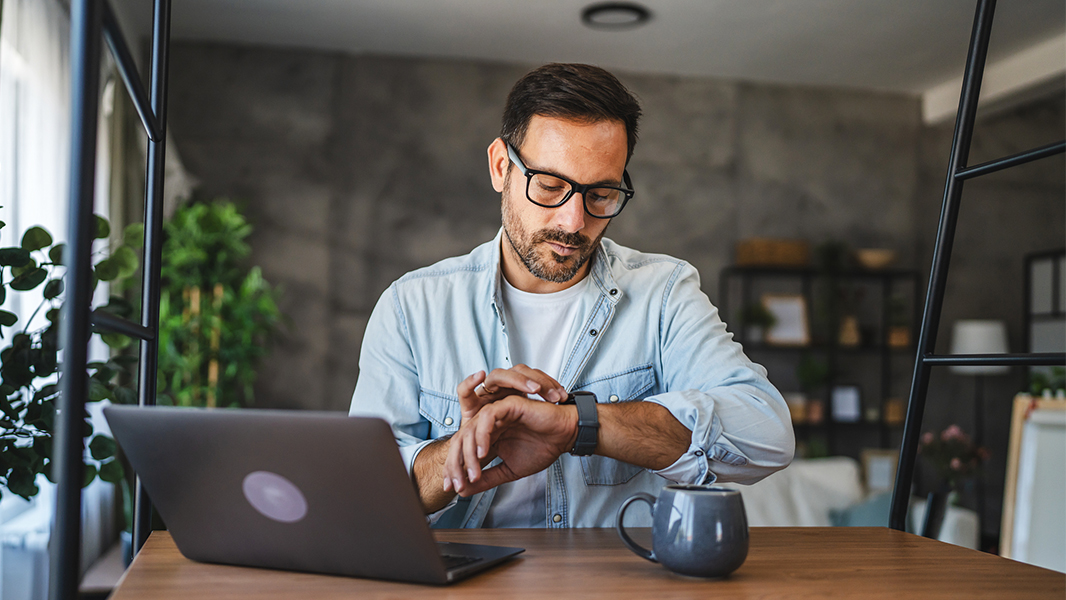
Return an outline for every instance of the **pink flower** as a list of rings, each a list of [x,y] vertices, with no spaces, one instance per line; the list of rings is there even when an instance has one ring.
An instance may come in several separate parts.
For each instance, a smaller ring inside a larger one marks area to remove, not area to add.
[[[950,465],[951,469],[955,471],[962,471],[962,461],[957,457],[951,459]]]
[[[944,441],[948,441],[954,439],[964,440],[967,437],[958,425],[952,424],[941,433],[941,439]]]
[[[922,435],[921,440],[921,444],[927,446],[933,443],[934,439],[934,434],[931,432],[927,432]]]

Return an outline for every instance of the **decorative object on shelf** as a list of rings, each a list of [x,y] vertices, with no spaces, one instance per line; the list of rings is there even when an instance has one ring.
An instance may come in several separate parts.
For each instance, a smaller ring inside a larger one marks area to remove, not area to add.
[[[737,266],[787,267],[807,267],[810,261],[810,247],[809,242],[802,240],[752,238],[737,242],[735,246],[736,262]]]
[[[250,406],[253,399],[253,387],[261,360],[269,351],[269,342],[278,331],[284,319],[277,306],[278,291],[265,281],[258,267],[248,268],[243,262],[251,252],[246,240],[253,228],[232,202],[221,199],[213,202],[199,202],[182,206],[164,226],[167,237],[163,247],[162,282],[159,331],[159,404],[215,407]]]
[[[883,410],[884,414],[884,420],[887,425],[894,426],[900,425],[904,423],[906,416],[906,402],[900,398],[890,398],[885,401]]]
[[[860,248],[855,251],[855,258],[859,265],[868,270],[879,270],[888,267],[896,260],[897,254],[894,250],[882,248]]]
[[[764,303],[753,303],[752,303],[743,308],[740,314],[740,323],[745,334],[744,341],[755,342],[761,342],[765,341],[765,337],[768,330],[774,326],[777,320],[774,314],[768,310]]]
[[[888,325],[887,346],[894,348],[905,348],[910,346],[911,341],[910,331],[911,333],[909,314],[906,301],[904,298],[898,295],[893,295],[888,302]]]
[[[862,335],[860,329],[858,317],[851,315],[841,318],[838,340],[839,345],[843,347],[858,347],[862,341]]]
[[[810,399],[807,404],[807,422],[813,425],[821,424],[824,420],[824,402],[819,399]]]
[[[791,419],[794,424],[803,424],[807,422],[808,418],[807,410],[808,402],[806,395],[802,393],[797,393],[784,393],[783,397],[790,411]]]
[[[835,385],[831,392],[831,410],[834,421],[841,422],[857,422],[861,420],[862,416],[861,389],[856,385]]]
[[[762,304],[775,320],[774,324],[766,332],[766,342],[773,345],[788,346],[805,346],[810,344],[810,335],[808,327],[806,299],[801,295],[785,295],[767,294],[762,297]]]
[[[865,478],[865,482],[868,493],[891,491],[894,487],[894,482],[898,463],[899,451],[890,449],[864,449],[861,453],[861,461]]]
[[[8,292],[25,293],[40,289],[36,298],[41,300],[33,314],[20,323],[20,315],[0,309],[0,326],[7,330],[10,343],[0,354],[0,488],[26,499],[38,494],[37,475],[42,473],[53,482],[52,464],[53,436],[61,387],[57,384],[60,317],[64,299],[63,277],[65,245],[54,241],[50,233],[42,227],[31,227],[25,231],[19,246],[0,248],[0,302],[6,300]],[[133,377],[131,366],[137,358],[117,355],[104,362],[96,361],[87,363],[88,402],[98,402],[106,399],[121,403],[136,403],[135,391],[115,383],[121,373]],[[143,238],[143,227],[135,223],[124,230],[121,243],[92,267],[93,289],[100,280],[117,287],[137,272],[140,263],[134,248],[140,248]],[[116,458],[116,444],[109,435],[94,432],[91,422],[85,418],[82,429],[87,448],[83,485],[88,485],[97,478],[113,483],[121,482],[125,475],[122,462]],[[119,296],[111,296],[107,304],[97,309],[128,318],[134,309]],[[105,218],[94,216],[94,239],[106,241],[110,235],[110,224]],[[131,342],[123,334],[104,334],[100,337],[112,349],[119,350]]]

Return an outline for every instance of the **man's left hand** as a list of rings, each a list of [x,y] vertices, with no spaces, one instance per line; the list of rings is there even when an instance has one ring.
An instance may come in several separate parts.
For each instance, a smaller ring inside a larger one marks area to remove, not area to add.
[[[551,465],[559,456],[572,448],[576,440],[578,419],[576,407],[569,405],[562,406],[518,396],[509,396],[501,400],[484,406],[451,438],[449,452],[443,468],[443,476],[453,490],[465,497],[537,473]],[[492,453],[496,453],[503,462],[482,471],[480,461]]]

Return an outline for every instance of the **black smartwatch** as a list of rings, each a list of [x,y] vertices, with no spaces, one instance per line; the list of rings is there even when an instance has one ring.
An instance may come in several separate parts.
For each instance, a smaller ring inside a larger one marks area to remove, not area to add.
[[[569,394],[568,399],[560,404],[575,404],[578,412],[578,427],[576,443],[569,453],[575,456],[588,456],[594,454],[598,441],[598,432],[599,426],[596,395],[591,392],[581,391]]]

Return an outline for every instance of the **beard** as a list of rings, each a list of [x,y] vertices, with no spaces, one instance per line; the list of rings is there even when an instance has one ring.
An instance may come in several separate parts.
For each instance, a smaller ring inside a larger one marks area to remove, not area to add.
[[[556,229],[542,229],[532,233],[526,231],[517,215],[510,210],[510,187],[506,183],[503,195],[502,211],[504,232],[512,248],[528,271],[539,279],[554,283],[565,283],[571,281],[586,263],[591,259],[605,232],[606,227],[594,241],[579,233],[569,233]],[[578,251],[566,256],[559,255],[543,244],[549,241],[574,248]],[[576,197],[570,201],[579,201]],[[539,251],[539,247],[543,247],[544,251]]]

